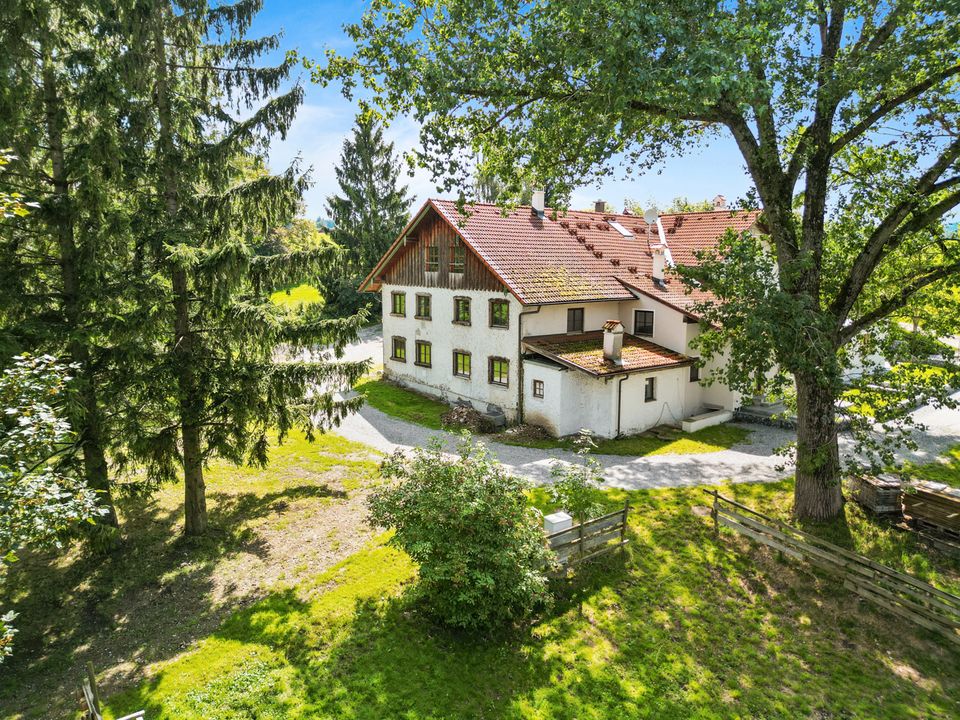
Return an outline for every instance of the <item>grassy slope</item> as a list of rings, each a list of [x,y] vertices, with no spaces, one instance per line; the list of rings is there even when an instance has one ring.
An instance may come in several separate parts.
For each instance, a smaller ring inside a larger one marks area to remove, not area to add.
[[[733,425],[719,425],[689,434],[683,433],[675,440],[663,440],[653,437],[636,436],[617,439],[598,441],[595,452],[601,454],[640,456],[665,453],[684,454],[711,452],[726,449],[743,442],[749,437],[749,430]],[[358,383],[356,389],[365,396],[369,404],[388,415],[433,429],[442,429],[441,417],[450,407],[444,403],[371,376]],[[547,449],[559,448],[574,449],[570,438],[531,439],[515,437],[501,433],[490,437],[497,442]]]
[[[115,683],[135,684],[149,667],[169,661],[196,640],[216,630],[233,609],[264,597],[276,583],[313,575],[362,547],[369,531],[360,527],[364,515],[363,488],[377,481],[379,456],[364,446],[332,434],[320,435],[312,445],[295,432],[284,445],[271,449],[271,464],[262,470],[216,462],[205,472],[211,533],[199,541],[182,538],[182,484],[164,486],[148,498],[125,497],[118,499],[126,538],[120,549],[100,557],[77,545],[59,553],[27,555],[12,569],[0,606],[18,611],[15,654],[0,667],[0,717],[14,717],[17,713],[46,718],[68,716],[66,708],[78,708],[77,689],[87,659]]]
[[[960,445],[956,445],[935,462],[917,466],[911,466],[907,468],[908,473],[913,477],[945,483],[960,488]]]
[[[702,491],[686,489],[631,492],[631,543],[626,558],[597,568],[565,590],[559,605],[531,630],[497,637],[474,638],[448,634],[422,618],[403,592],[416,573],[405,555],[377,542],[311,581],[280,589],[252,607],[236,613],[219,630],[136,689],[110,699],[113,715],[144,708],[150,718],[431,718],[849,718],[949,718],[960,713],[960,652],[936,636],[889,618],[825,578],[800,572],[793,561],[782,561],[742,537],[724,532],[717,541],[707,521],[694,515],[689,507],[706,502]],[[875,523],[849,503],[846,529],[819,528],[834,540],[952,590],[960,591],[960,565],[914,546],[912,536]],[[726,492],[758,508],[783,516],[790,501],[790,484],[729,487]],[[610,491],[603,496],[612,508],[623,503],[624,493]]]

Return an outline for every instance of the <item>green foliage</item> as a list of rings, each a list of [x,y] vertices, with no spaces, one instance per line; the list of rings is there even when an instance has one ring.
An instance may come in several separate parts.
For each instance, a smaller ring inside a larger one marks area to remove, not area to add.
[[[446,403],[399,386],[381,378],[372,376],[364,378],[356,384],[355,388],[368,404],[390,416],[438,430],[443,428],[441,417],[451,408]]]
[[[344,141],[340,161],[335,170],[340,192],[327,198],[328,211],[334,223],[331,235],[344,254],[345,272],[324,274],[323,279],[326,298],[332,312],[342,315],[349,315],[370,304],[373,298],[361,297],[357,291],[358,286],[406,225],[411,201],[407,194],[407,186],[399,185],[400,165],[395,155],[393,143],[385,141],[381,124],[368,117],[360,116],[352,137]]]
[[[16,560],[16,552],[25,548],[38,549],[57,547],[64,532],[81,522],[90,520],[103,512],[97,505],[96,494],[70,471],[69,462],[74,451],[74,438],[69,425],[61,414],[66,401],[67,369],[48,356],[35,357],[21,354],[0,376],[0,530],[0,585],[7,571],[6,564]],[[12,652],[14,612],[0,615],[0,663]]]
[[[552,482],[549,487],[550,496],[555,504],[566,511],[578,522],[585,522],[599,511],[596,490],[603,481],[600,463],[591,456],[591,452],[596,446],[588,432],[582,431],[574,440],[576,446],[578,459],[576,463],[555,462],[551,469]]]
[[[502,469],[480,444],[474,445],[468,432],[463,433],[457,459],[446,458],[437,439],[427,449],[415,448],[411,458],[398,451],[383,464],[382,475],[396,483],[376,490],[369,501],[371,523],[394,530],[390,543],[404,549],[419,566],[417,592],[436,619],[452,627],[476,630],[525,621],[549,603],[546,573],[551,558],[544,542],[540,517],[526,505],[526,482]]]

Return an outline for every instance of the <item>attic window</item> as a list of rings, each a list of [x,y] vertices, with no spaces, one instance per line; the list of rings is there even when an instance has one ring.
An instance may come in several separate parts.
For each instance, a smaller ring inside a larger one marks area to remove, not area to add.
[[[633,233],[617,221],[609,220],[611,221],[607,221],[609,225],[619,232],[622,236],[627,237],[633,237]]]

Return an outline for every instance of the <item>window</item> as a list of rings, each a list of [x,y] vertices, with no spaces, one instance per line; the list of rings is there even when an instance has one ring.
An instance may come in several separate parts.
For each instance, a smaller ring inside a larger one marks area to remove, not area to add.
[[[425,246],[425,270],[428,272],[437,272],[439,269],[439,246],[433,242]]]
[[[405,362],[406,360],[406,351],[405,338],[394,336],[392,340],[392,353],[391,358],[396,361]]]
[[[453,374],[460,377],[469,378],[471,375],[471,355],[467,352],[459,350],[453,350]]]
[[[489,360],[489,383],[507,386],[509,383],[509,362],[506,358],[491,357]]]
[[[655,401],[655,395],[656,377],[645,378],[644,395],[645,402]]]
[[[456,297],[454,300],[454,323],[469,325],[471,322],[470,299],[463,297]]]
[[[690,367],[690,382],[698,382],[700,379],[700,366],[697,364],[695,364]]]
[[[391,313],[394,315],[405,316],[405,293],[401,292],[392,292],[392,300]]]
[[[509,302],[506,300],[490,300],[490,326],[493,327],[505,328],[509,327]]]
[[[641,336],[652,336],[654,331],[654,312],[646,310],[636,310],[634,314],[634,334]]]
[[[432,367],[431,356],[432,347],[430,342],[422,341],[417,340],[415,344],[416,346],[416,352],[415,365],[426,367]]]
[[[465,270],[466,256],[466,249],[459,237],[455,238],[450,245],[451,257],[449,267],[450,273],[463,273]]]
[[[431,319],[431,296],[427,294],[417,294],[416,299],[416,313],[415,317],[421,319]]]
[[[567,332],[583,332],[584,328],[584,308],[571,308],[567,310]]]
[[[533,396],[537,398],[544,398],[544,382],[541,380],[533,380]]]

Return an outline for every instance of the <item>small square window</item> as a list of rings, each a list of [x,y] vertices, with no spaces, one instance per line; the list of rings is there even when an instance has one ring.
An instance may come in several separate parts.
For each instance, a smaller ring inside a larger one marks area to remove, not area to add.
[[[490,300],[490,327],[509,328],[509,302],[506,300]]]
[[[567,332],[583,332],[584,328],[584,308],[571,308],[567,310]]]
[[[432,243],[425,246],[425,268],[426,272],[437,272],[439,269],[439,245]]]
[[[416,318],[421,319],[431,319],[431,296],[427,294],[417,294],[416,299]]]
[[[415,365],[426,367],[431,367],[432,363],[432,347],[430,342],[422,341],[416,341],[416,354]]]
[[[452,273],[462,273],[465,271],[466,255],[466,249],[460,238],[455,238],[450,245],[451,256],[450,258],[449,271]]]
[[[489,360],[489,383],[506,386],[509,384],[509,361],[504,358],[491,357]]]
[[[544,398],[544,382],[541,380],[533,380],[533,396],[537,398]]]
[[[405,293],[401,292],[393,292],[392,297],[391,314],[401,316],[405,316]]]
[[[700,379],[700,366],[697,364],[695,364],[690,367],[690,382],[698,382]]]
[[[458,350],[453,350],[453,375],[460,377],[469,378],[471,375],[471,354],[467,352]]]
[[[392,353],[391,358],[396,361],[405,362],[406,360],[406,351],[405,338],[395,336],[392,339]]]
[[[656,379],[652,377],[645,379],[644,394],[644,398],[645,402],[651,402],[656,400],[655,392],[656,384]]]
[[[454,298],[454,323],[467,325],[471,324],[471,319],[470,298],[462,297]]]
[[[654,333],[654,312],[646,310],[636,310],[634,314],[635,319],[634,326],[634,334],[640,336],[652,336]]]

